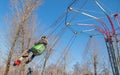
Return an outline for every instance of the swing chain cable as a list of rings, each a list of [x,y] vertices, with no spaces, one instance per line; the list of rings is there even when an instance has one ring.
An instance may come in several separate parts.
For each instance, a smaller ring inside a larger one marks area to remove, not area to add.
[[[74,5],[76,5],[79,0],[75,0],[68,6],[65,19],[65,25],[69,27],[68,28],[74,33],[74,28],[73,30],[70,26],[71,21],[77,16],[77,14],[73,16],[72,17],[68,23],[67,20],[68,16],[68,12],[69,12],[71,7]],[[88,1],[89,0],[86,0],[81,7],[78,8],[81,9],[85,6]]]
[[[60,16],[59,16],[57,20],[52,24],[48,27],[47,32],[46,30],[42,32],[43,33],[39,36],[45,35],[44,34],[49,32],[50,30],[51,29],[56,26],[64,17],[66,12],[65,12]],[[58,27],[60,27],[61,24],[58,25],[60,26],[57,26],[57,28],[53,30],[53,32],[49,34],[52,34]]]
[[[49,35],[48,33],[47,39],[49,37],[50,38],[53,34],[56,30],[57,32],[57,30],[62,24],[64,20],[52,31]],[[64,30],[64,28],[60,30],[60,31]]]
[[[96,4],[102,11],[107,17],[109,21],[112,28],[112,35],[114,35],[117,42],[118,39],[117,39],[115,30],[114,25],[112,21],[110,16],[109,15],[105,10],[100,4],[97,0],[94,0]]]
[[[59,42],[59,39],[60,38],[61,38],[64,33],[62,32],[65,32],[66,27],[67,26],[63,27],[60,31],[54,38],[54,42],[52,48]],[[59,38],[57,37],[59,36]]]
[[[67,20],[68,16],[69,8],[70,7],[77,4],[78,3],[76,2],[80,0],[74,0],[70,5],[68,5],[65,18],[65,26],[67,24]]]
[[[76,34],[78,33],[74,32],[75,34],[75,35],[68,48],[66,48],[66,52],[64,53],[63,58],[64,59],[66,55],[67,55],[70,50],[71,46],[72,48],[73,42],[74,42],[76,38]],[[62,62],[62,61],[61,60],[61,62]]]
[[[66,13],[69,13],[67,12],[69,11],[63,13],[52,25],[49,25],[51,26],[47,29],[46,33],[50,31],[49,30],[55,26],[56,25],[58,25],[56,24],[60,22],[58,21],[61,21],[64,17]],[[59,26],[56,27],[48,36],[48,37],[56,31],[60,26],[61,25],[63,25],[61,24],[63,23],[59,24]],[[78,0],[74,0],[69,6],[75,5],[73,4]],[[44,31],[41,35],[45,34],[45,33]],[[68,19],[66,18],[65,18],[66,20]]]
[[[60,39],[61,38],[63,34],[64,31],[65,33],[66,26],[62,28],[58,34],[56,34],[56,36],[54,38],[54,42],[51,48],[53,48],[56,44],[57,42],[58,44],[59,38],[58,40],[58,35]]]
[[[62,60],[64,57],[65,54],[67,54],[69,50],[73,44],[73,43],[75,40],[76,39],[76,35],[78,34],[75,32],[75,34],[71,38],[68,43],[67,46],[65,48],[62,54],[61,55],[58,59],[56,63],[56,67],[57,67],[57,65],[59,65],[62,62]],[[61,57],[63,58],[61,59]],[[63,56],[63,57],[62,56]]]
[[[105,31],[100,27],[94,24],[73,24],[70,26],[86,26],[95,27],[92,29],[82,30],[76,33],[78,34],[78,35],[82,33],[84,33],[91,32],[96,30],[96,31],[100,32],[100,34],[91,35],[93,36],[101,35],[105,34]],[[90,34],[87,35],[91,36]],[[73,32],[74,34],[74,31]]]
[[[81,24],[77,23],[79,24],[71,24],[71,26],[82,26],[93,27],[93,29],[82,30],[76,33],[78,33],[78,34],[82,33],[91,32],[95,30],[99,32],[101,33],[99,34],[105,35],[106,34],[104,30],[105,29],[103,29],[97,25],[95,24]],[[89,33],[88,35],[90,35]]]
[[[88,0],[86,0],[83,4],[83,5],[78,8],[80,10],[87,4]],[[70,22],[79,14],[74,15],[72,18],[71,18],[69,22]],[[72,6],[69,6],[69,10],[68,8],[69,11]]]
[[[82,11],[89,12],[97,14],[102,14],[102,13],[97,11],[91,10],[89,10],[81,9]],[[103,18],[105,17],[100,17]]]
[[[87,19],[78,21],[76,22],[84,22],[94,20],[92,19]],[[98,17],[101,19],[105,19],[107,17]],[[111,18],[113,15],[110,15]],[[81,8],[81,10],[82,10],[82,9]],[[87,11],[87,10],[86,9],[86,11]],[[94,12],[93,11],[93,13],[94,13]]]
[[[111,10],[113,9],[108,8],[108,7],[98,0],[97,2],[99,2],[99,4],[105,7],[112,13],[113,13],[115,12]]]
[[[76,10],[72,8],[70,10],[83,15],[87,16],[96,20],[100,23],[101,23],[101,24],[104,28],[106,35],[106,36],[110,36],[110,33],[108,32],[110,32],[108,27],[101,19],[87,13],[79,11],[80,10]]]
[[[61,35],[65,34],[62,32],[66,32],[65,31],[67,27],[68,26],[64,26],[56,36],[55,38],[59,37],[57,36],[61,37]]]
[[[68,13],[68,9],[67,11],[63,13],[63,15],[58,18],[58,20],[53,23],[54,24],[50,26],[52,27],[64,18],[65,14],[66,15],[65,20],[65,24],[66,24]],[[61,24],[62,26],[62,21],[60,25],[59,23],[59,27],[58,25],[54,30],[54,31],[51,32],[48,36],[48,37],[54,33],[60,26]],[[75,3],[79,0],[74,0],[69,6],[75,5]]]

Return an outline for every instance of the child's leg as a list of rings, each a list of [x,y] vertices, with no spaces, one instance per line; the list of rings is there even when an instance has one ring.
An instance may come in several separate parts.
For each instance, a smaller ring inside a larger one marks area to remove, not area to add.
[[[26,64],[27,64],[32,61],[35,56],[34,53],[28,60],[27,62],[26,60]]]
[[[16,66],[16,65],[20,65],[21,61],[25,58],[28,57],[30,52],[31,52],[29,48],[29,50],[23,54],[20,58],[15,61],[13,65]]]
[[[30,52],[32,51],[30,49],[21,56],[23,57],[28,57]]]
[[[19,59],[20,61],[24,60],[22,59],[28,57],[31,51],[30,50],[30,49],[22,55]]]
[[[32,61],[35,56],[34,53],[30,58]]]

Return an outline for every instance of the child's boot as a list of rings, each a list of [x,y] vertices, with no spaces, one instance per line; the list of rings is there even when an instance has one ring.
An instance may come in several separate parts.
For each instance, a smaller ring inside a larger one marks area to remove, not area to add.
[[[16,60],[13,65],[13,66],[17,66],[15,65],[19,66],[21,62],[20,60]]]

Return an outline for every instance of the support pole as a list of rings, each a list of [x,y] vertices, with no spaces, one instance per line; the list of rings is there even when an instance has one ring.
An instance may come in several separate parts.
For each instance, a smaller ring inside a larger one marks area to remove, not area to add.
[[[114,75],[119,75],[119,72],[117,63],[115,55],[115,50],[113,44],[112,39],[113,38],[109,37],[107,38],[106,39],[106,44],[108,52],[110,62],[113,74]]]

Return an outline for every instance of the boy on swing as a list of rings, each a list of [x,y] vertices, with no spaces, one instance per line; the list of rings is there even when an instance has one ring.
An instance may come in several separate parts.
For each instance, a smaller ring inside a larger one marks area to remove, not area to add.
[[[45,50],[48,43],[48,39],[47,41],[46,36],[42,36],[40,40],[37,42],[36,42],[34,46],[26,52],[24,53],[23,54],[19,59],[15,60],[13,66],[19,65],[17,66],[19,66],[23,59],[29,56],[30,53],[32,53],[31,57],[27,59],[29,60],[26,61],[26,65],[27,64],[32,61],[34,57],[42,54]]]

